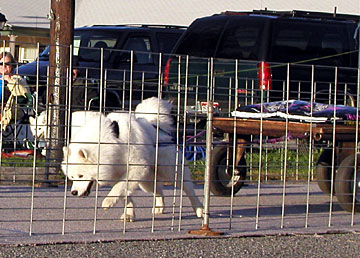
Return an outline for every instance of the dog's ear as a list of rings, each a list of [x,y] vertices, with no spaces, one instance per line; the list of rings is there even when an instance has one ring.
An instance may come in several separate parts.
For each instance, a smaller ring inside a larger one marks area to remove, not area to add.
[[[110,126],[112,130],[115,137],[118,138],[119,138],[119,126],[117,122],[115,121],[113,121]]]
[[[29,119],[30,125],[35,125],[36,123],[36,119],[34,117],[30,116]]]
[[[79,153],[80,157],[86,160],[88,160],[88,154],[86,150],[87,149],[83,149],[83,148],[79,150]]]
[[[66,157],[69,153],[70,155],[70,150],[67,148],[69,147],[63,146],[63,156]]]
[[[42,117],[42,125],[46,125],[47,123],[47,116],[45,113]]]

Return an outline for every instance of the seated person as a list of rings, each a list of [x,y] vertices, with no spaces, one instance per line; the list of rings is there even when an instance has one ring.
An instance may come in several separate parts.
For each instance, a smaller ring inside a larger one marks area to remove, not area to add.
[[[1,120],[2,130],[5,130],[8,124],[9,124],[15,113],[15,103],[27,103],[30,96],[30,92],[26,82],[21,76],[13,74],[13,68],[16,63],[11,53],[7,52],[2,52],[4,53],[0,53],[0,72],[1,80],[3,80],[3,102],[1,99],[1,105],[2,109],[1,116]]]
[[[98,85],[94,83],[91,81],[86,81],[86,78],[82,78],[80,73],[79,64],[76,58],[74,56],[74,59],[73,64],[74,62],[73,71],[73,79],[71,93],[71,103],[70,107],[72,112],[74,111],[81,110],[88,110],[92,107],[89,106],[90,102],[90,100],[95,98],[99,96],[98,89]]]

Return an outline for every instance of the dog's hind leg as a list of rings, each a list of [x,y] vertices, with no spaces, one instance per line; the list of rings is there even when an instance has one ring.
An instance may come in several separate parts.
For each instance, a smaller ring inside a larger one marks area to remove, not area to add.
[[[195,212],[197,217],[201,218],[203,214],[203,208],[202,204],[199,199],[196,195],[193,187],[193,183],[188,181],[187,181],[185,182],[184,183],[183,188],[190,201]]]
[[[184,169],[184,178],[183,187],[184,191],[188,197],[196,214],[197,217],[201,218],[203,214],[203,208],[202,204],[199,199],[196,195],[194,189],[194,185],[191,179],[190,172],[187,166]]]

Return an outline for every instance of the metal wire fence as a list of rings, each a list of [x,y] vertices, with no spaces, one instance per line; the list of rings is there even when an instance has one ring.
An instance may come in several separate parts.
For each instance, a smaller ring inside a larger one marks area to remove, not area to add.
[[[232,234],[253,234],[305,232],[324,232],[330,230],[358,230],[358,158],[358,136],[359,70],[355,68],[329,67],[317,65],[268,64],[234,60],[222,60],[103,49],[94,49],[99,59],[96,67],[85,66],[83,62],[71,64],[60,84],[51,84],[48,65],[35,61],[32,72],[24,74],[32,95],[30,103],[14,105],[13,110],[21,111],[21,117],[14,116],[11,123],[2,130],[1,186],[0,205],[1,209],[0,230],[5,240],[25,237],[53,239],[60,235],[63,239],[92,238],[113,239],[120,235],[132,238],[143,238],[146,233],[155,237],[189,232],[202,235],[221,233]],[[106,55],[122,55],[124,51],[129,57],[119,70],[103,62]],[[64,102],[57,106],[52,105],[48,91],[55,86],[64,97]],[[151,69],[138,64],[135,55],[150,56],[153,61]],[[54,112],[61,114],[58,121],[54,122]],[[71,75],[74,70],[78,71],[76,80]],[[158,97],[140,108],[151,97]],[[264,78],[267,72],[273,73],[271,78]],[[63,135],[54,133],[63,130]]]

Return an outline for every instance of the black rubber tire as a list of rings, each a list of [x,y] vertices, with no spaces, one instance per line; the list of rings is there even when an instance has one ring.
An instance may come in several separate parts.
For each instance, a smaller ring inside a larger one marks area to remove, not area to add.
[[[317,163],[316,175],[317,183],[322,192],[326,194],[331,194],[331,189],[332,159],[332,150],[330,149],[325,149],[320,156]],[[335,180],[336,169],[334,169],[334,173],[333,180]],[[333,196],[335,193],[335,188],[333,183]],[[336,161],[336,156],[335,159]]]
[[[336,176],[335,184],[336,196],[338,200],[340,205],[345,211],[352,212],[353,206],[353,194],[354,176],[355,172],[354,167],[355,155],[350,155],[342,161],[338,169]],[[359,212],[360,210],[359,198],[355,198],[355,212]],[[357,166],[360,166],[359,161],[360,163],[360,157],[358,154],[357,159]],[[358,186],[356,189],[355,196],[360,192]],[[356,174],[360,173],[358,169]],[[360,175],[357,175],[357,178],[360,178]],[[358,182],[355,183],[358,185]]]
[[[233,147],[223,146],[218,145],[213,149],[211,166],[210,179],[210,189],[213,194],[219,196],[231,196],[232,192],[232,186],[234,195],[239,191],[244,184],[246,177],[247,170],[245,157],[243,156],[240,161],[236,167],[237,171],[232,185],[232,177],[233,172],[232,167],[232,161]],[[229,149],[229,155],[226,153]],[[228,155],[229,156],[228,163],[227,160]]]

